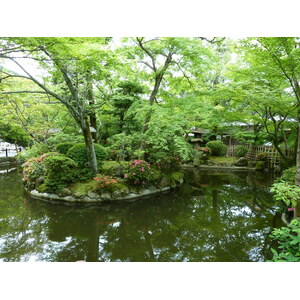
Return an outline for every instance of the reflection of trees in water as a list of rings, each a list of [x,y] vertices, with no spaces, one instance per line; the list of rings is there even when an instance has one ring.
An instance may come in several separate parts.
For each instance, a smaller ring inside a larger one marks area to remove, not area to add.
[[[150,199],[139,200],[133,203],[106,203],[96,206],[70,206],[58,204],[53,204],[31,199],[27,202],[27,209],[22,204],[13,219],[6,215],[6,227],[0,227],[0,238],[6,240],[2,244],[1,257],[5,257],[9,261],[25,260],[33,256],[38,260],[59,261],[75,261],[79,260],[94,261],[253,261],[263,260],[267,252],[263,246],[267,244],[265,240],[276,220],[271,209],[273,204],[269,194],[255,185],[246,185],[249,180],[246,172],[212,175],[208,172],[198,172],[194,178],[188,173],[187,183],[178,191]]]

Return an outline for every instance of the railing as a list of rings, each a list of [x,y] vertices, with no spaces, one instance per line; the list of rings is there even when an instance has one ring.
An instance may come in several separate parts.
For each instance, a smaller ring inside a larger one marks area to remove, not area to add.
[[[0,149],[0,157],[11,157],[16,156],[18,152],[16,151],[18,150],[14,149],[7,148],[5,149]],[[20,149],[19,150],[20,152]]]
[[[260,153],[266,153],[268,157],[268,168],[273,170],[276,166],[280,165],[281,157],[278,151],[277,151],[275,147],[271,146],[261,146],[243,145],[239,145],[239,147],[241,146],[245,147],[248,151],[246,155],[244,156],[249,160],[254,160],[256,159],[256,155]],[[232,146],[228,146],[226,155],[232,157],[237,156],[236,153],[236,149],[238,145],[234,145]],[[292,152],[289,152],[288,157],[292,157]]]

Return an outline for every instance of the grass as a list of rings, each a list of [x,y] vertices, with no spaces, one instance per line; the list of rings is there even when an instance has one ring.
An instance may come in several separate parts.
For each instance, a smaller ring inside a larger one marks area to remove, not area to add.
[[[231,163],[231,164],[235,162],[238,158],[234,157],[216,156],[212,156],[208,158],[210,159],[208,160],[210,160],[216,163],[216,164],[223,163]]]

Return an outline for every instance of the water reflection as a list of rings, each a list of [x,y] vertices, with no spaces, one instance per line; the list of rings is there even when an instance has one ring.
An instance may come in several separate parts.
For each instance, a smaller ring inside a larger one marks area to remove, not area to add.
[[[187,171],[185,184],[178,190],[168,194],[137,201],[132,203],[104,203],[100,205],[61,205],[27,198],[23,193],[17,170],[0,174],[0,261],[76,261],[80,260],[91,261],[263,261],[270,255],[269,250],[270,242],[268,237],[273,227],[281,226],[281,222],[268,190],[268,181],[265,174],[261,177],[260,173],[207,171]]]

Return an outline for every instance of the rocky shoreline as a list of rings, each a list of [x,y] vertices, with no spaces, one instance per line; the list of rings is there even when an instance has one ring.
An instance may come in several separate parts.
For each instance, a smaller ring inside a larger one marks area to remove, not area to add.
[[[76,193],[72,193],[69,189],[64,189],[70,191],[65,193],[70,195],[62,195],[51,193],[41,193],[36,190],[26,190],[31,197],[35,199],[45,200],[52,201],[78,202],[87,203],[94,203],[108,201],[134,201],[141,198],[148,196],[154,195],[170,191],[171,189],[179,186],[183,183],[183,179],[181,179],[178,184],[174,184],[163,188],[158,188],[153,186],[147,187],[149,188],[142,189],[138,192],[131,192],[126,195],[120,196],[115,196],[109,193],[103,193],[100,195],[97,193],[89,191],[84,195],[76,195]]]

